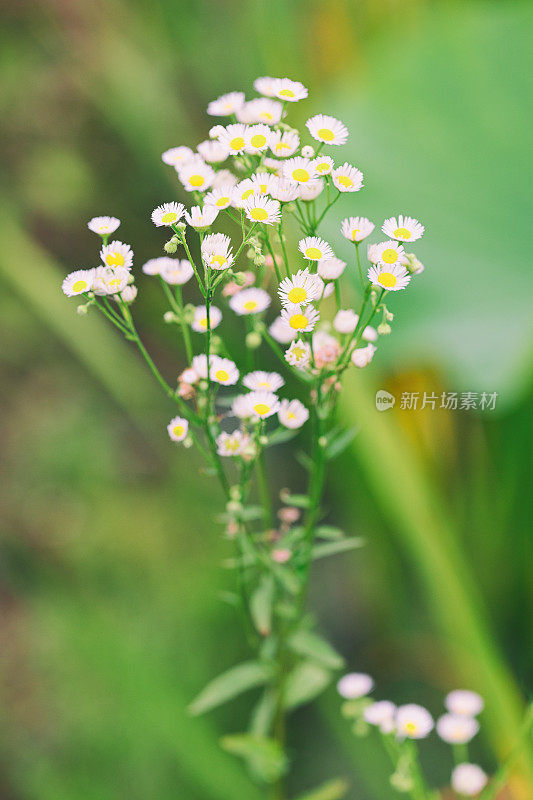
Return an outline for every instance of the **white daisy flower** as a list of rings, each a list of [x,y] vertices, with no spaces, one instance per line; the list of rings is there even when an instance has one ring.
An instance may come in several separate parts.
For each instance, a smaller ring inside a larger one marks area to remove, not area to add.
[[[223,385],[233,385],[239,380],[239,371],[234,362],[226,358],[222,358],[218,356],[214,356],[210,363],[210,368],[209,372],[211,380]]]
[[[244,208],[247,218],[254,222],[271,225],[280,221],[280,205],[279,201],[270,199],[266,197],[254,194],[249,199],[244,202]]]
[[[283,78],[281,79],[277,79],[274,84],[274,96],[283,101],[290,102],[295,102],[304,99],[308,96],[308,89],[300,82],[291,80],[287,78]]]
[[[299,198],[300,186],[296,182],[283,178],[278,180],[278,182],[272,190],[272,197],[273,197],[281,202],[289,202]]]
[[[248,401],[248,394],[242,394],[235,397],[233,401],[231,410],[233,415],[241,419],[245,419],[250,416]]]
[[[310,236],[300,240],[298,246],[300,251],[306,259],[314,261],[319,261],[323,259],[330,259],[334,257],[333,251],[330,245],[320,237]]]
[[[230,186],[233,187],[238,184],[239,180],[229,169],[221,169],[216,171],[211,184],[211,189],[216,190],[223,189],[227,190]]]
[[[267,149],[269,144],[269,139],[271,131],[267,125],[263,124],[257,124],[255,125],[250,125],[246,130],[246,134],[245,138],[246,144],[246,152],[252,154],[257,154]]]
[[[186,438],[188,431],[188,422],[185,418],[179,417],[174,417],[167,426],[168,433],[171,439],[176,442],[181,442]]]
[[[342,274],[347,266],[345,262],[338,258],[335,257],[331,258],[326,258],[318,262],[317,266],[318,274],[325,280],[329,281],[338,279]]]
[[[322,282],[317,281],[317,275],[311,274],[306,267],[305,269],[298,270],[297,273],[283,279],[278,288],[278,294],[283,305],[307,303],[320,298],[323,286]]]
[[[197,332],[204,333],[207,331],[208,320],[207,319],[207,310],[205,306],[199,306],[195,308],[193,320],[191,324],[192,329]],[[209,320],[211,329],[216,328],[220,323],[222,319],[222,313],[219,308],[215,306],[210,306],[210,316]]]
[[[348,334],[354,331],[358,323],[359,317],[352,308],[343,310],[341,308],[337,313],[333,321],[333,326],[336,331],[342,334]]]
[[[257,314],[263,311],[269,306],[271,301],[268,293],[264,289],[252,287],[253,288],[244,289],[231,297],[229,303],[232,310],[239,315]]]
[[[320,195],[323,190],[324,186],[324,181],[320,177],[319,179],[315,179],[305,184],[301,184],[299,188],[299,194],[300,198],[304,201],[311,201],[315,199]]]
[[[258,93],[267,97],[272,97],[275,95],[276,87],[276,83],[279,79],[268,76],[264,76],[256,78],[253,85],[255,89]]]
[[[319,330],[313,333],[312,340],[312,348],[315,365],[319,369],[323,366],[336,362],[341,353],[341,348],[340,344],[336,338],[324,330]]]
[[[165,257],[161,257],[150,259],[142,266],[142,272],[147,275],[153,276],[155,275],[159,275],[161,271],[169,262],[173,262],[174,260],[167,256],[163,256]]]
[[[191,369],[196,373],[198,379],[207,379],[207,356],[204,354],[200,354],[193,357],[191,365]],[[213,357],[211,354],[210,359],[211,364]]]
[[[293,330],[303,332],[309,332],[314,328],[320,317],[318,311],[311,305],[302,306],[298,304],[291,304],[284,307],[281,312],[281,316]]]
[[[183,217],[185,210],[184,204],[173,202],[160,205],[152,212],[151,217],[153,223],[158,227],[165,226],[171,227],[172,225],[176,223]]]
[[[307,158],[296,156],[298,157],[291,158],[284,162],[282,168],[284,177],[300,184],[304,184],[314,179],[317,175],[314,162]]]
[[[267,372],[259,370],[256,370],[244,376],[242,381],[244,386],[251,390],[259,391],[260,390],[275,392],[284,385],[285,381],[278,372]]]
[[[366,707],[363,711],[363,717],[368,724],[379,726],[381,729],[384,724],[388,727],[388,723],[393,723],[396,708],[395,704],[387,700],[383,700],[372,703],[372,705]]]
[[[354,192],[360,190],[363,185],[363,173],[353,166],[345,162],[343,165],[333,170],[332,175],[333,182],[337,189],[342,192]]]
[[[395,719],[396,730],[400,736],[412,739],[419,739],[424,738],[430,733],[434,726],[433,718],[427,709],[417,704],[406,704],[398,708],[396,712]]]
[[[291,401],[283,399],[280,404],[278,412],[278,419],[283,426],[293,430],[301,427],[307,420],[309,416],[309,411],[299,400],[295,399]]]
[[[192,227],[198,230],[208,227],[214,222],[218,214],[218,209],[213,205],[206,205],[203,209],[199,206],[192,206],[190,212],[185,211],[185,217],[188,224]]]
[[[240,123],[235,123],[229,125],[221,130],[218,136],[218,140],[224,144],[228,148],[230,155],[236,155],[244,152],[246,145],[246,139],[248,131],[248,125]]]
[[[257,191],[257,186],[252,182],[250,178],[246,178],[238,183],[234,190],[232,201],[234,206],[239,209],[244,207],[245,201],[251,198]]]
[[[370,343],[366,347],[354,349],[351,355],[351,360],[354,365],[359,368],[364,368],[371,362],[376,351],[376,347]]]
[[[210,140],[206,140],[198,144],[197,151],[204,161],[208,163],[219,163],[225,160],[229,154],[229,150],[226,145],[219,141]]]
[[[488,782],[488,778],[485,772],[478,765],[469,763],[463,763],[456,766],[452,772],[451,783],[453,789],[460,795],[475,796],[481,792]]]
[[[92,291],[98,295],[108,295],[117,293],[123,291],[126,287],[130,278],[130,274],[129,270],[123,267],[100,267],[96,269],[93,280]]]
[[[296,338],[297,334],[280,315],[270,324],[268,331],[270,335],[280,344],[286,344],[292,341]]]
[[[217,450],[218,454],[223,457],[240,456],[246,451],[250,444],[250,437],[245,433],[238,429],[231,433],[223,432],[216,438]]]
[[[438,734],[443,741],[452,744],[464,744],[470,742],[479,730],[479,723],[475,718],[463,715],[444,714],[437,720],[436,729]]]
[[[344,699],[357,699],[365,696],[371,692],[374,686],[374,681],[371,676],[364,673],[349,673],[341,678],[337,684],[337,691]]]
[[[220,211],[226,209],[232,205],[232,199],[234,190],[233,186],[228,185],[220,188],[214,189],[206,194],[204,198],[204,206],[213,206]]]
[[[130,304],[136,299],[138,291],[137,287],[132,284],[131,285],[127,285],[119,295],[114,295],[113,298],[118,302],[119,297],[124,303]]]
[[[317,114],[307,120],[306,125],[312,137],[318,141],[332,145],[342,145],[347,141],[349,134],[348,130],[342,122],[331,116],[321,114]]]
[[[250,124],[263,123],[269,125],[276,125],[281,121],[283,110],[282,104],[276,100],[272,100],[265,98],[256,98],[244,104],[238,111],[236,115],[238,121],[243,123]]]
[[[174,147],[167,150],[162,154],[162,159],[164,163],[171,166],[178,167],[182,166],[195,157],[195,155],[192,149],[186,146],[177,146],[179,147]]]
[[[194,271],[192,266],[188,259],[175,259],[169,258],[167,259],[160,259],[166,261],[161,267],[160,265],[159,273],[162,279],[167,283],[171,285],[183,285],[193,276]]]
[[[278,176],[265,171],[266,172],[258,172],[252,175],[250,179],[254,187],[254,194],[267,194],[272,196],[275,189],[279,182]]]
[[[391,240],[372,245],[372,262],[386,266],[399,265],[405,265],[407,259],[402,245],[395,241]]]
[[[311,359],[311,347],[309,343],[305,342],[301,339],[296,339],[298,340],[292,342],[292,343],[285,353],[285,359],[290,365],[302,369],[308,365]]]
[[[242,405],[247,409],[247,416],[254,418],[265,419],[277,413],[279,409],[280,405],[278,397],[273,393],[265,391],[251,391],[245,396],[245,404]]]
[[[215,177],[215,172],[211,166],[205,163],[201,157],[198,156],[184,165],[176,167],[179,179],[186,191],[205,191],[210,188]]]
[[[314,159],[313,164],[314,168],[318,175],[323,176],[331,173],[334,167],[334,163],[333,159],[329,156],[325,155],[321,155]]]
[[[210,102],[207,108],[207,113],[212,116],[229,116],[236,113],[236,112],[243,104],[245,100],[245,96],[243,92],[238,91],[234,91],[221,96],[215,100]]]
[[[399,215],[397,218],[393,217],[386,219],[381,229],[389,238],[401,241],[414,241],[420,239],[424,233],[425,229],[423,225],[416,219],[408,216]]]
[[[133,263],[133,251],[129,245],[116,240],[108,244],[103,246],[100,252],[100,256],[104,264],[108,267],[114,268],[118,267],[130,270]]]
[[[231,246],[231,241],[229,237],[221,233],[206,235],[202,242],[201,248],[202,258],[206,264],[216,270],[221,270],[229,268],[234,263],[234,258]]]
[[[93,217],[87,224],[90,230],[102,236],[108,235],[114,233],[120,225],[120,221],[118,218],[107,216]]]
[[[391,266],[377,265],[370,267],[368,271],[368,279],[373,284],[389,291],[398,291],[406,288],[412,278],[405,267],[400,264],[396,264]]]
[[[341,232],[344,237],[350,241],[355,242],[359,242],[366,238],[374,230],[375,224],[365,217],[348,217],[343,220],[341,224]]]
[[[464,690],[454,690],[447,695],[445,699],[445,705],[448,711],[452,714],[458,715],[475,716],[483,710],[484,706],[484,702],[482,697],[474,691]]]
[[[94,269],[82,270],[78,270],[71,273],[66,276],[62,283],[62,292],[68,297],[79,295],[91,291],[95,275],[96,270]]]
[[[293,130],[287,131],[274,130],[270,132],[269,141],[269,147],[273,154],[281,158],[286,158],[292,156],[297,150],[300,144],[300,138],[298,132]]]

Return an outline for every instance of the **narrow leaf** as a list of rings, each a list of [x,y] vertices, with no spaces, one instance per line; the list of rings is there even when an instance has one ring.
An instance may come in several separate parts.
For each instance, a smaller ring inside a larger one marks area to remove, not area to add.
[[[317,527],[316,531],[316,535],[324,539],[333,540],[345,539],[345,533],[340,529],[336,527],[327,525],[322,525]]]
[[[353,427],[343,431],[334,437],[328,444],[325,451],[325,455],[328,460],[330,460],[340,455],[350,444],[353,440],[357,432],[357,429]]]
[[[258,587],[253,594],[250,601],[250,611],[255,627],[262,636],[268,636],[271,630],[273,601],[274,597],[274,581],[272,575],[267,575],[262,577]]]
[[[289,639],[289,645],[294,652],[307,657],[331,669],[341,669],[345,663],[343,658],[334,649],[329,643],[313,632],[304,630],[299,630]]]
[[[299,433],[299,429],[292,429],[284,428],[280,427],[268,435],[268,446],[276,444],[280,444],[285,443],[291,440]]]
[[[276,695],[272,689],[267,688],[254,708],[251,716],[249,728],[251,733],[257,736],[267,736],[271,729],[274,719],[276,711]]]
[[[253,773],[265,782],[272,783],[285,773],[288,765],[287,759],[280,745],[276,740],[252,734],[241,734],[222,737],[221,746],[227,751],[244,759],[248,764]]]
[[[197,715],[204,713],[222,704],[248,690],[265,684],[270,676],[263,665],[255,661],[250,661],[239,664],[211,681],[198,696],[189,707],[190,714]]]
[[[299,796],[296,800],[342,800],[346,795],[350,785],[343,779],[336,779],[326,783],[312,791]]]
[[[282,498],[283,502],[288,505],[293,506],[300,508],[308,508],[310,504],[310,498],[306,495],[295,494],[293,495],[286,495],[284,494]]]
[[[346,539],[318,544],[313,547],[312,556],[313,560],[315,560],[339,553],[344,552],[364,546],[365,540],[361,537],[352,537]]]
[[[311,701],[320,694],[329,685],[332,676],[329,670],[322,666],[308,660],[297,665],[289,675],[285,685],[284,702],[285,708],[294,708]]]

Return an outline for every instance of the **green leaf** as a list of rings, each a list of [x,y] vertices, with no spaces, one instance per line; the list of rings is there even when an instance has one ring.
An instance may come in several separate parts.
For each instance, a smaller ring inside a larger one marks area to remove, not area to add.
[[[293,495],[286,495],[284,494],[282,498],[283,502],[288,505],[293,506],[300,508],[308,508],[310,504],[310,498],[306,495],[297,494]]]
[[[280,427],[268,435],[268,446],[277,444],[281,444],[287,442],[291,440],[299,433],[299,429],[292,429],[284,428]]]
[[[346,795],[350,785],[343,779],[335,779],[328,782],[317,788],[316,789],[299,796],[296,800],[342,800]]]
[[[318,544],[313,547],[312,554],[312,559],[315,560],[361,547],[365,544],[365,540],[361,537],[352,537],[346,539]]]
[[[287,771],[288,760],[279,743],[273,739],[248,733],[222,737],[221,745],[226,751],[238,756],[247,761],[250,768],[255,775],[266,783],[272,783]]]
[[[325,457],[329,460],[331,460],[338,456],[350,445],[357,433],[357,428],[353,427],[342,431],[336,435],[333,436],[331,440],[327,445],[325,451]]]
[[[298,462],[303,468],[309,472],[313,469],[313,461],[308,454],[303,451],[298,451],[295,456],[295,457]]]
[[[248,690],[265,684],[269,678],[269,673],[263,665],[255,661],[249,661],[240,664],[230,669],[210,682],[188,708],[193,715],[198,715],[217,707],[231,699]]]
[[[335,540],[344,539],[346,536],[344,532],[340,529],[336,527],[327,525],[321,525],[316,528],[316,535],[321,538],[331,540]]]
[[[329,643],[313,632],[305,630],[299,630],[289,640],[288,644],[294,652],[307,657],[331,669],[341,669],[345,663],[343,658],[334,649]]]
[[[294,708],[309,702],[322,693],[331,681],[332,676],[330,671],[324,667],[311,661],[305,661],[297,665],[289,675],[285,684],[284,701],[285,708]]]
[[[252,712],[249,729],[251,733],[257,736],[267,736],[271,729],[274,719],[276,711],[276,696],[273,690],[266,688]]]
[[[268,636],[271,630],[273,601],[274,597],[274,580],[271,574],[262,577],[259,585],[252,595],[250,602],[250,611],[255,627],[262,636]]]

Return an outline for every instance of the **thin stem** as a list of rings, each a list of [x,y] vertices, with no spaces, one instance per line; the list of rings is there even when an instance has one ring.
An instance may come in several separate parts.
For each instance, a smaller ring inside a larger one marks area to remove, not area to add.
[[[362,269],[360,257],[359,247],[359,243],[355,242],[356,255],[359,273],[360,277],[361,285],[364,291],[365,286],[364,281]]]
[[[159,276],[160,283],[171,308],[178,318],[182,333],[188,362],[190,365],[193,355],[191,339],[189,327],[183,318],[183,304],[180,285],[176,287],[176,295],[173,295],[171,289],[161,276]]]
[[[290,276],[290,269],[289,262],[285,246],[283,230],[283,213],[281,213],[279,226],[278,227],[278,234],[279,236],[281,249],[285,266],[286,273],[289,278]]]
[[[202,280],[195,262],[190,251],[186,238],[185,231],[181,231],[180,229],[175,226],[171,226],[183,245],[189,260],[194,271],[198,282],[201,293],[205,298],[206,291]]]

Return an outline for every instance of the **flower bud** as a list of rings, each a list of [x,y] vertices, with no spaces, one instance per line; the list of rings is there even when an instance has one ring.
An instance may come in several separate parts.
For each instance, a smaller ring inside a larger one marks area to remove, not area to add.
[[[183,232],[186,230],[186,223],[182,220],[178,222],[175,227],[180,231]]]
[[[259,437],[259,444],[262,446],[266,446],[268,443],[268,437],[263,435]]]
[[[260,252],[256,252],[253,259],[254,263],[254,266],[258,267],[260,266],[264,266],[266,262],[265,256]]]
[[[315,154],[315,152],[314,148],[310,145],[306,145],[302,147],[301,153],[303,157],[308,158],[313,158]]]
[[[193,445],[193,441],[191,437],[189,436],[188,435],[182,443],[184,447],[188,449],[192,447]]]
[[[168,311],[164,313],[163,318],[165,323],[167,324],[171,324],[178,321],[178,320],[175,314],[171,311]]]
[[[226,505],[226,511],[231,515],[236,515],[242,510],[242,506],[240,502],[235,500],[230,500]]]
[[[237,283],[237,285],[242,286],[246,283],[246,274],[243,272],[236,272],[234,276],[235,283]]]
[[[241,499],[241,494],[242,496],[241,488],[239,485],[235,485],[231,487],[230,488],[229,492],[231,500],[240,501]]]
[[[169,254],[174,254],[177,250],[177,245],[174,241],[173,238],[165,243],[164,248],[165,252]]]
[[[85,305],[79,305],[76,310],[76,313],[81,316],[86,315],[88,312],[88,304],[83,304]]]
[[[212,352],[216,354],[220,349],[222,344],[222,340],[217,334],[211,336],[211,346]]]
[[[251,349],[257,349],[261,344],[262,339],[260,334],[256,331],[250,331],[246,336],[245,342],[247,347]]]
[[[378,334],[383,335],[387,335],[391,333],[391,327],[388,323],[384,322],[383,322],[379,324],[377,328]]]

